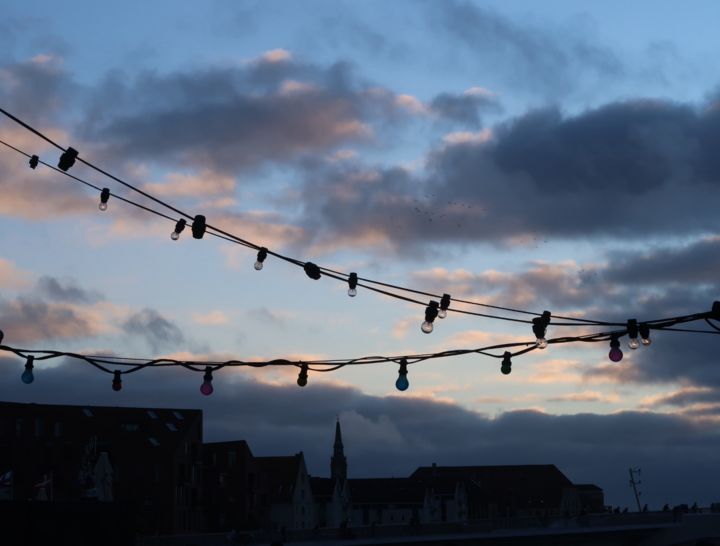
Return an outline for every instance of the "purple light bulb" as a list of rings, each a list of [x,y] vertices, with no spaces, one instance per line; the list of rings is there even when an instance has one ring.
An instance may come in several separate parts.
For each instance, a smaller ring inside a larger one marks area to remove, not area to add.
[[[212,369],[208,366],[205,371],[203,378],[203,383],[201,384],[200,391],[203,395],[207,396],[211,395],[214,391],[212,384]]]
[[[611,348],[608,355],[610,360],[614,362],[618,362],[622,360],[623,356],[623,352],[620,348],[620,342],[617,336],[613,336],[610,342],[610,346]]]

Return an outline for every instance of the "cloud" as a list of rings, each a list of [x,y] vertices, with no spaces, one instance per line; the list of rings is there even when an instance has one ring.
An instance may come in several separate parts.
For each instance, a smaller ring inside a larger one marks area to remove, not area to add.
[[[93,321],[93,316],[75,307],[65,304],[48,303],[35,298],[20,297],[10,301],[0,301],[0,323],[5,334],[6,343],[14,344],[29,343],[45,340],[70,339],[79,339],[91,337],[98,334],[102,327]]]
[[[584,392],[570,393],[552,397],[546,399],[547,402],[575,402],[582,403],[591,402],[610,403],[612,404],[617,403],[621,400],[618,394],[605,394],[595,391],[582,391]]]
[[[145,340],[154,352],[159,352],[161,349],[175,347],[179,344],[185,341],[185,336],[178,326],[162,316],[157,310],[146,308],[141,311],[134,313],[122,323],[122,330],[128,334],[139,337]]]
[[[590,40],[587,36],[587,25],[583,26],[584,33],[578,30],[575,23],[573,30],[561,28],[543,28],[523,22],[519,17],[507,18],[494,11],[463,0],[430,3],[425,14],[433,29],[441,29],[451,40],[453,56],[461,58],[466,71],[469,66],[480,72],[491,72],[508,84],[532,93],[553,97],[569,93],[586,80],[595,81],[616,80],[625,76],[626,68],[620,59],[613,51]]]
[[[192,319],[196,324],[205,325],[221,325],[229,323],[229,318],[223,311],[219,310],[214,310],[204,314],[200,313],[192,313]]]
[[[80,304],[87,303],[93,303],[103,299],[101,295],[95,292],[88,291],[79,286],[77,282],[71,279],[63,279],[59,280],[53,277],[47,276],[42,276],[37,282],[37,291],[48,299],[53,301],[57,301]]]
[[[4,290],[15,290],[25,288],[30,285],[30,278],[32,278],[32,273],[17,268],[14,262],[1,258],[0,259],[0,288]]]
[[[482,126],[481,113],[500,113],[502,110],[495,96],[490,93],[482,93],[479,88],[475,88],[462,94],[442,93],[433,98],[430,104],[430,109],[434,114],[443,119],[471,127],[478,128]]]
[[[409,116],[405,102],[390,91],[361,83],[347,64],[337,63],[327,67],[304,63],[294,59],[286,50],[273,50],[250,62],[239,66],[226,66],[164,74],[145,72],[133,76],[115,74],[95,90],[94,104],[106,104],[111,97],[114,108],[95,115],[95,108],[90,108],[82,130],[87,138],[99,143],[96,152],[102,157],[170,163],[221,173],[233,173],[275,162],[297,162],[307,155],[330,153],[350,144],[370,143],[375,137],[373,123],[395,121]]]
[[[635,244],[667,237],[695,238],[715,232],[714,211],[720,203],[720,189],[712,182],[720,176],[720,165],[711,143],[720,132],[720,110],[708,104],[697,106],[658,100],[633,100],[609,104],[569,116],[553,108],[531,111],[494,126],[486,133],[457,132],[428,154],[424,172],[413,172],[397,167],[372,167],[356,162],[306,165],[303,199],[306,215],[303,223],[320,238],[361,239],[368,231],[386,239],[395,251],[415,254],[441,243],[489,243],[495,245],[518,245],[532,240],[602,238],[619,242],[630,240]],[[363,181],[363,174],[372,172],[372,181]]]
[[[704,504],[713,501],[720,477],[707,469],[715,463],[720,443],[717,426],[702,419],[646,412],[621,412],[608,415],[556,415],[531,411],[504,412],[493,419],[446,402],[399,395],[384,397],[366,395],[356,388],[311,382],[304,388],[298,388],[289,374],[283,384],[256,381],[254,370],[227,371],[216,374],[214,395],[204,398],[197,392],[202,374],[180,369],[146,370],[127,376],[119,393],[110,393],[110,376],[84,365],[65,363],[52,368],[38,364],[33,385],[21,390],[16,387],[23,363],[14,359],[0,365],[0,398],[5,400],[76,404],[81,395],[84,404],[154,407],[201,408],[204,413],[204,432],[206,441],[245,439],[256,455],[286,455],[303,450],[312,475],[327,475],[336,415],[341,419],[350,477],[389,476],[408,476],[418,465],[555,464],[576,483],[596,483],[605,490],[607,503],[624,505],[628,503],[626,474],[628,463],[642,467],[647,490],[643,498],[653,507],[692,500]]]

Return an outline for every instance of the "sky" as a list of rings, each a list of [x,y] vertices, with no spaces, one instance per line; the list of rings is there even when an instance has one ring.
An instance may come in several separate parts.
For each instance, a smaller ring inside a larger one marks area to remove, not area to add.
[[[714,215],[720,203],[720,106],[716,30],[720,4],[696,1],[690,11],[673,2],[537,2],[403,1],[285,1],[108,3],[9,0],[0,27],[0,105],[93,163],[156,196],[248,240],[284,254],[364,277],[473,301],[539,312],[612,321],[647,320],[707,311],[720,294],[720,240]],[[22,359],[0,356],[0,400],[24,402],[202,408],[206,439],[246,439],[256,455],[305,453],[310,473],[327,476],[335,418],[341,419],[351,476],[404,476],[427,464],[556,464],[573,482],[599,484],[609,505],[633,506],[628,467],[643,469],[642,500],[657,509],[664,503],[720,502],[720,369],[715,335],[654,331],[651,343],[612,363],[605,343],[555,345],[513,359],[513,372],[503,376],[498,360],[474,354],[411,365],[407,392],[396,391],[397,365],[358,366],[310,376],[306,388],[296,386],[297,368],[236,368],[216,372],[212,397],[199,394],[201,375],[180,369],[145,370],[124,377],[122,392],[111,391],[111,377],[79,361],[37,363],[33,385],[21,384]],[[349,299],[346,285],[326,277],[316,281],[271,255],[257,272],[254,251],[213,237],[169,239],[175,225],[111,198],[106,212],[98,211],[99,193],[43,167],[28,169],[27,159],[4,147],[0,151],[0,324],[6,345],[144,358],[163,356],[200,360],[318,359],[422,353],[534,340],[529,325],[451,313],[428,336],[420,331],[424,308],[363,290]],[[55,165],[58,151],[9,120],[1,119],[0,138]],[[78,163],[69,172],[125,198],[138,195]],[[569,334],[551,323],[547,337]]]

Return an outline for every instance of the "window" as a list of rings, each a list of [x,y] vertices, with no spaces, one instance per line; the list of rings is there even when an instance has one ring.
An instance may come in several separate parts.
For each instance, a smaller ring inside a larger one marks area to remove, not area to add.
[[[57,438],[61,436],[63,430],[63,426],[61,422],[55,422],[54,427],[54,436]]]
[[[228,466],[232,467],[236,464],[237,458],[237,453],[234,451],[229,451],[228,454]]]
[[[23,418],[17,418],[15,422],[15,427],[16,437],[22,437],[23,422]]]
[[[158,416],[154,411],[150,410],[146,410],[148,416],[152,419],[158,419]]]
[[[83,408],[82,413],[87,417],[92,417],[94,416],[92,411],[88,408]]]
[[[128,432],[133,432],[138,430],[139,429],[139,425],[135,424],[122,424],[121,427],[122,430]]]
[[[38,438],[42,436],[44,429],[44,422],[42,418],[40,417],[36,417],[34,422],[35,426],[34,429],[35,437]]]
[[[172,423],[168,422],[165,422],[166,426],[169,430],[173,432],[177,432],[178,430],[176,426]],[[187,443],[186,445],[186,454],[187,452]]]
[[[149,437],[148,439],[151,445],[155,446],[153,447],[158,447],[160,444],[160,442],[154,437]]]
[[[177,411],[173,411],[172,413],[177,420],[184,420],[184,416],[179,412]]]

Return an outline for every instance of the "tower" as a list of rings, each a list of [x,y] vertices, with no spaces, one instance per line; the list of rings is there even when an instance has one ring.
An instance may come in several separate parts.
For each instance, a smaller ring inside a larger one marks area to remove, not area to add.
[[[333,454],[331,458],[331,480],[346,480],[347,476],[347,461],[344,452],[344,447],[342,442],[342,438],[339,418],[336,423],[335,437],[333,450]]]

